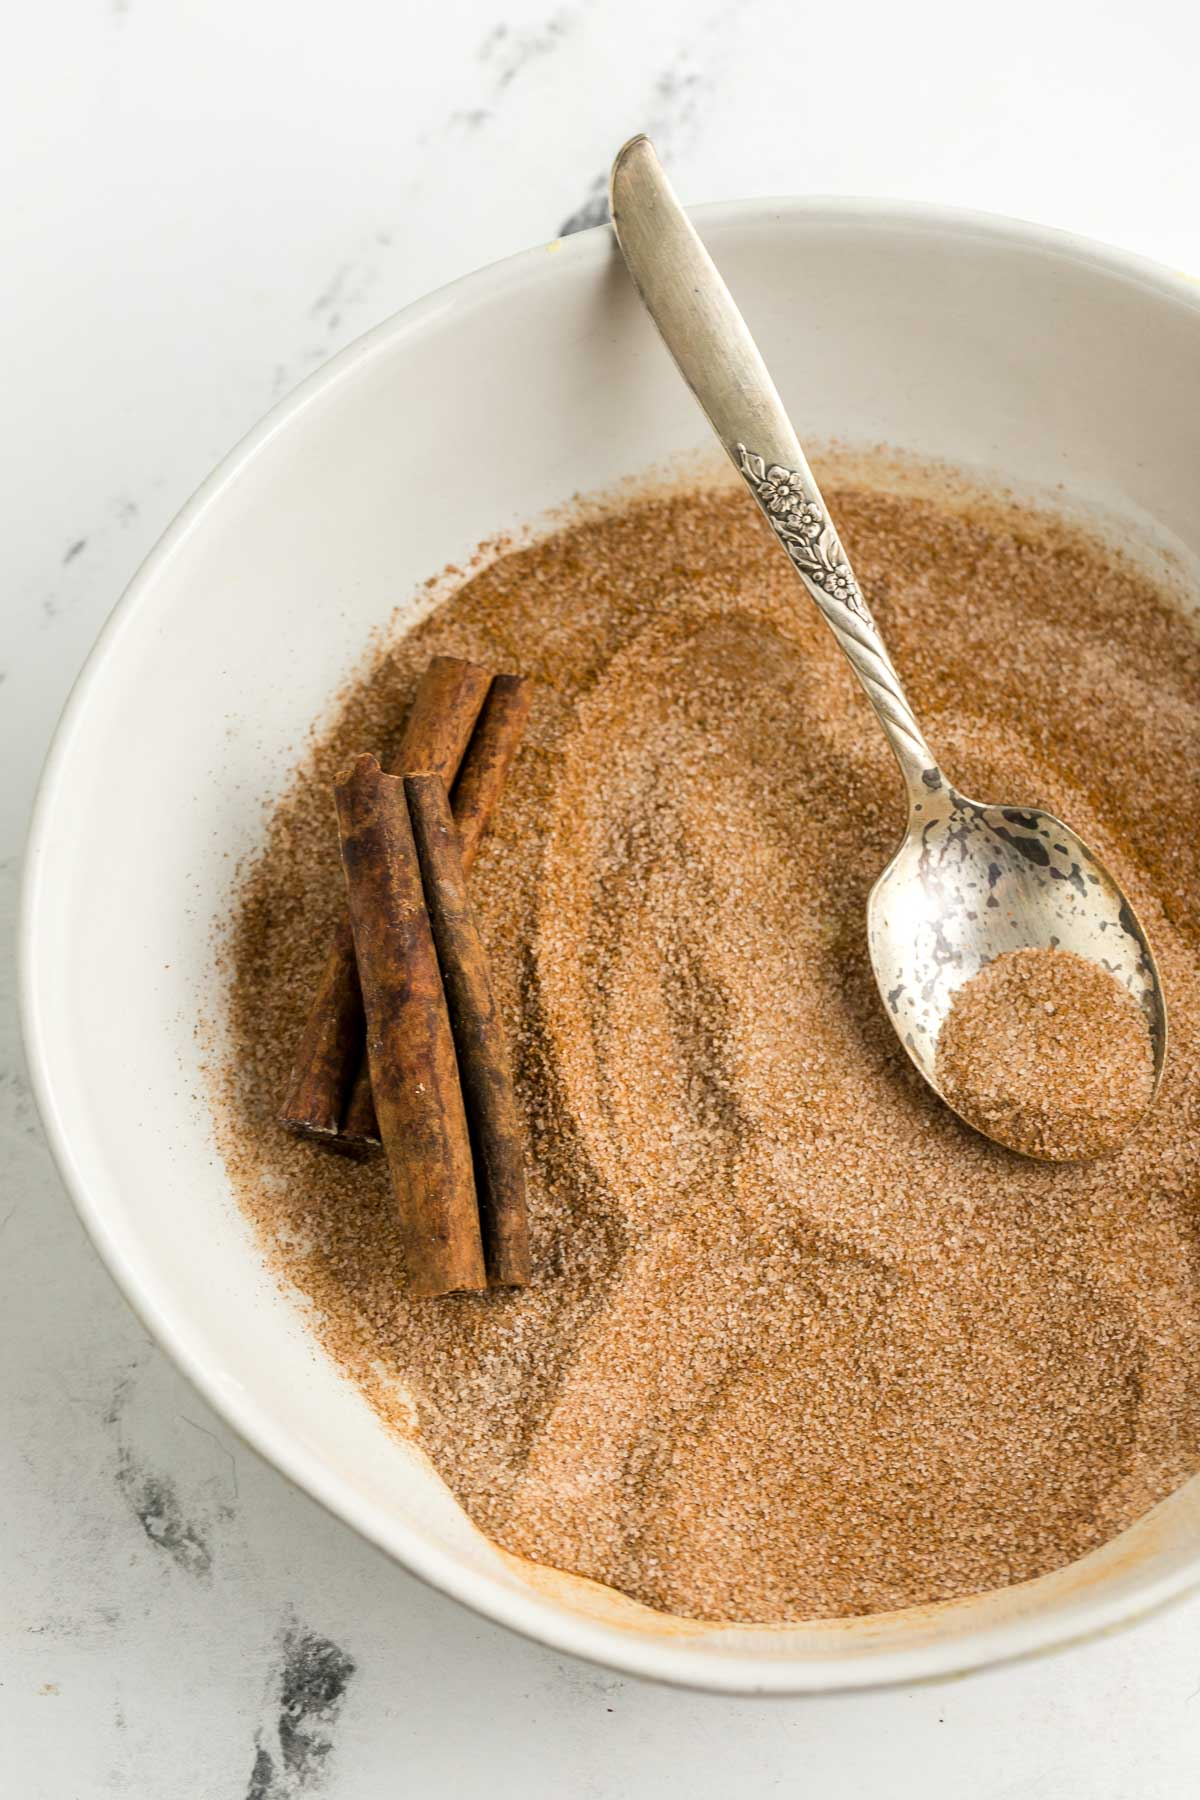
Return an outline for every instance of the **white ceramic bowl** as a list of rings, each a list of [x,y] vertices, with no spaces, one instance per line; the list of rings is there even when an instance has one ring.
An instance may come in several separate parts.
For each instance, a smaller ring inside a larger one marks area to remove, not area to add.
[[[274,412],[218,469],[153,552],[109,622],[69,703],[45,771],[30,845],[22,929],[24,1023],[35,1085],[51,1147],[93,1240],[145,1323],[229,1424],[305,1489],[412,1570],[484,1613],[553,1645],[623,1669],[717,1690],[798,1692],[930,1677],[1063,1642],[1145,1612],[1200,1579],[1200,1482],[1194,1481],[1106,1549],[1063,1571],[1009,1591],[894,1615],[786,1628],[709,1627],[665,1620],[589,1584],[522,1567],[485,1543],[420,1456],[387,1435],[359,1395],[313,1347],[297,1308],[276,1289],[235,1204],[215,1144],[193,1024],[216,1003],[212,924],[228,914],[231,868],[260,834],[264,803],[284,782],[299,744],[394,604],[485,536],[707,442],[706,428],[645,321],[604,229],[521,255],[418,303],[352,346]],[[872,203],[781,201],[702,209],[697,220],[749,318],[805,439],[888,444],[1009,475],[1111,515],[1139,546],[1173,546],[1187,561],[1200,543],[1200,291],[1165,270],[1066,236],[973,215]]]

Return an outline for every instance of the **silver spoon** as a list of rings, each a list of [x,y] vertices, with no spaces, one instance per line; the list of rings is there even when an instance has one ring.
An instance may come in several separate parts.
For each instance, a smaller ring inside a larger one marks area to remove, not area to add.
[[[1103,965],[1136,996],[1145,1011],[1155,1057],[1152,1101],[1161,1080],[1167,1045],[1166,1007],[1151,947],[1129,901],[1099,859],[1069,827],[1048,813],[1026,806],[982,804],[957,792],[943,776],[918,725],[767,369],[727,288],[671,189],[650,140],[639,134],[617,153],[610,180],[611,214],[617,239],[638,291],[673,358],[864,688],[898,762],[907,795],[908,821],[904,842],[869,894],[867,939],[876,981],[895,1030],[919,1071],[944,1100],[934,1072],[936,1041],[955,989],[1001,953],[1026,948],[1063,948]]]

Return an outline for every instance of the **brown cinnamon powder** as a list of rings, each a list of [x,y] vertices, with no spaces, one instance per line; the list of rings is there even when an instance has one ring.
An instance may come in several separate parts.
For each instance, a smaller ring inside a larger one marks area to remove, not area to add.
[[[1102,965],[1061,949],[1031,948],[1000,955],[956,990],[936,1043],[936,1074],[944,1095],[967,1121],[1003,1143],[1026,1154],[1062,1161],[1085,1160],[1113,1153],[1136,1127],[1151,1102],[1154,1074],[1153,1048],[1146,1016],[1138,1000]]]
[[[968,792],[1023,797],[1069,819],[1123,881],[1156,946],[1172,1012],[1173,1051],[1159,1100],[1139,1134],[1105,1163],[1053,1166],[1002,1151],[963,1125],[913,1071],[879,1004],[865,950],[865,897],[901,834],[901,792],[884,742],[830,637],[742,493],[720,490],[635,504],[497,560],[382,656],[296,779],[248,876],[230,947],[232,1048],[222,1120],[231,1169],[274,1265],[313,1301],[315,1329],[387,1418],[419,1439],[474,1521],[510,1550],[611,1584],[651,1606],[700,1618],[763,1621],[870,1612],[965,1594],[1041,1574],[1101,1543],[1200,1467],[1200,843],[1185,805],[1200,770],[1200,639],[1146,578],[1087,539],[1026,513],[986,513],[858,488],[829,493],[851,556],[943,765]],[[406,1295],[399,1235],[382,1163],[354,1161],[279,1132],[274,1113],[340,889],[330,775],[354,751],[387,747],[421,667],[436,650],[534,673],[540,683],[529,735],[471,880],[511,1041],[530,1156],[531,1290],[431,1302]]]

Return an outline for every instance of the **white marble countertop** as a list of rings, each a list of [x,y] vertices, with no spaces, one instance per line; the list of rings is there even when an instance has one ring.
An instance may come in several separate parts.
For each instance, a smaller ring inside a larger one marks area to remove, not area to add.
[[[448,278],[598,215],[602,170],[631,130],[652,130],[687,200],[802,191],[934,198],[1071,226],[1199,272],[1200,13],[1175,1],[1013,0],[984,14],[955,0],[810,9],[777,1],[447,0],[432,8],[367,0],[47,0],[8,21],[0,110],[5,515],[0,643],[0,880],[9,935],[29,800],[56,715],[96,631],[140,559],[211,465],[279,395],[370,324]],[[1183,1800],[1200,1770],[1200,1598],[1128,1632],[1042,1661],[917,1690],[815,1701],[749,1702],[670,1692],[567,1661],[474,1618],[386,1562],[236,1442],[146,1338],[96,1260],[48,1160],[23,1075],[6,944],[0,998],[0,1592],[0,1788],[16,1800],[76,1800],[115,1793],[143,1800],[374,1800],[382,1794],[479,1796],[866,1795],[951,1800]]]

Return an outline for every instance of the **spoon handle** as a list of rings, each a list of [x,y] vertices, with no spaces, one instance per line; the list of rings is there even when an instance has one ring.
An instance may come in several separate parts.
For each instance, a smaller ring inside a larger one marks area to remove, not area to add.
[[[941,784],[937,766],[914,715],[765,364],[723,280],[675,196],[649,139],[639,134],[617,153],[609,185],[614,230],[638,292],[681,372],[808,591],[826,619],[874,709],[893,749],[912,800]]]

